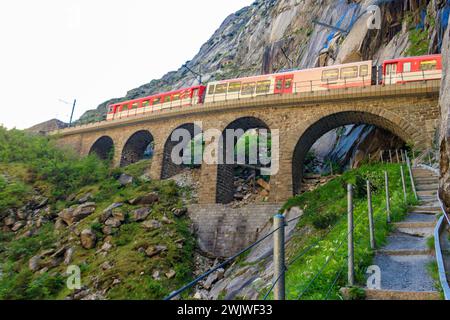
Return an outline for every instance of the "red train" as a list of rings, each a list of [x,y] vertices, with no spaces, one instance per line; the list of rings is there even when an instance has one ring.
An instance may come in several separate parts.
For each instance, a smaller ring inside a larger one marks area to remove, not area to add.
[[[234,79],[211,82],[205,86],[201,85],[133,100],[110,105],[107,117],[108,121],[115,119],[133,116],[175,107],[187,107],[206,103],[268,95],[312,92],[343,88],[358,87],[365,87],[373,85],[389,85],[428,80],[437,80],[442,78],[442,55],[428,55],[426,56],[402,58],[384,61],[382,66],[373,66],[372,61],[366,61],[325,67],[291,71],[287,72]]]

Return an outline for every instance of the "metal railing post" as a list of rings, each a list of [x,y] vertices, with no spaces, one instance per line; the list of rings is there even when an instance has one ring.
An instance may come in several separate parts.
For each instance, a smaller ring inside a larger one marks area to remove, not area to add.
[[[418,196],[417,192],[413,175],[411,164],[411,162],[408,156],[406,154],[406,160],[410,177],[412,189],[416,200],[418,200]]]
[[[381,163],[384,163],[383,156],[383,152],[384,151],[380,150],[380,155]]]
[[[396,153],[397,163],[400,163],[400,161],[398,149],[396,149]]]
[[[387,171],[385,171],[385,178],[386,200],[386,204],[387,222],[390,223],[391,223],[391,214],[390,201],[389,182],[389,176]]]
[[[274,261],[274,280],[275,285],[274,290],[274,300],[285,300],[285,272],[286,268],[285,263],[285,217],[281,214],[277,214],[274,218],[274,230],[276,230],[274,234],[274,255],[273,253]]]
[[[353,186],[349,183],[347,187],[348,195],[348,285],[353,287],[355,283],[354,264],[354,242],[353,238],[354,228],[354,220],[353,213],[354,215],[353,209],[354,211],[353,202]]]
[[[390,149],[389,152],[390,163],[393,163],[393,159],[392,152]]]
[[[368,205],[369,225],[370,241],[371,249],[374,250],[376,249],[375,235],[374,226],[374,220],[373,211],[372,200],[371,185],[369,180],[367,180],[367,193]]]
[[[404,199],[405,203],[407,203],[407,193],[405,177],[403,165],[400,166],[401,171],[402,187],[403,187]]]

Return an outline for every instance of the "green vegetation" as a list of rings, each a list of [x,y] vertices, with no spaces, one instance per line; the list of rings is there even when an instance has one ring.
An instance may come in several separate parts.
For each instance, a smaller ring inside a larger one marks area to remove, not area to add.
[[[426,30],[414,29],[409,31],[409,36],[410,44],[408,48],[405,53],[408,56],[419,56],[426,55],[428,52],[430,38],[429,40],[428,32]]]
[[[58,249],[64,244],[74,248],[71,264],[80,266],[82,283],[95,292],[106,290],[106,299],[161,299],[190,280],[192,276],[195,240],[190,230],[190,220],[186,217],[176,218],[171,210],[184,208],[183,195],[189,194],[187,188],[180,188],[172,181],[152,181],[141,177],[148,172],[150,161],[145,160],[125,168],[110,169],[108,164],[93,156],[82,159],[68,151],[58,149],[51,138],[30,135],[18,130],[6,130],[0,126],[0,219],[6,217],[10,209],[14,211],[21,208],[37,195],[48,197],[49,212],[44,214],[51,220],[38,228],[25,227],[17,234],[0,231],[0,299],[63,299],[72,294],[65,286],[67,266],[61,263],[53,265],[51,256],[44,256],[43,264],[48,268],[38,272],[32,272],[29,268],[30,259],[46,251]],[[87,194],[91,195],[90,200],[96,202],[96,211],[76,225],[75,229],[55,230],[54,217],[62,210],[78,204],[77,200]],[[129,215],[140,206],[127,205],[127,201],[153,192],[158,194],[159,202],[153,205],[148,219],[162,221],[164,216],[170,219],[170,223],[162,223],[160,228],[148,232],[141,224],[132,222]],[[127,217],[121,227],[111,236],[104,235],[99,218],[105,208],[116,202],[126,203],[120,209]],[[80,245],[77,234],[89,227],[97,234],[97,248],[85,251]],[[167,247],[160,255],[150,258],[145,255],[145,248],[159,245]],[[122,186],[117,180],[123,172],[134,177],[133,182],[127,186]],[[107,255],[99,254],[98,250],[107,241],[113,244]],[[105,269],[105,264],[112,265]]]
[[[297,231],[287,250],[288,261],[296,261],[288,268],[286,283],[288,299],[299,299],[341,299],[339,288],[346,285],[347,224],[347,195],[346,186],[348,182],[354,185],[355,252],[356,280],[362,286],[365,282],[365,270],[371,264],[374,252],[370,249],[366,192],[366,178],[371,181],[373,192],[373,203],[377,246],[382,246],[385,242],[386,237],[391,230],[391,226],[387,224],[384,187],[384,170],[388,171],[390,179],[391,204],[392,218],[394,222],[403,219],[409,205],[416,203],[414,197],[409,195],[408,204],[404,203],[399,165],[391,164],[387,165],[377,164],[372,166],[367,165],[359,169],[346,173],[314,191],[293,198],[285,204],[285,208],[300,207],[305,213],[297,226]],[[360,295],[355,290],[354,299],[361,299]]]

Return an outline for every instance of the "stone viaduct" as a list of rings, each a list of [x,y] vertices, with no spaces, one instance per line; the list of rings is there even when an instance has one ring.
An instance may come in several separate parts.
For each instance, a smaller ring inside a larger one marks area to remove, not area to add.
[[[182,127],[192,132],[196,129],[197,123],[201,122],[203,131],[216,128],[222,132],[229,128],[240,128],[246,130],[255,128],[278,129],[280,137],[280,151],[278,155],[279,172],[271,177],[270,203],[282,203],[298,192],[302,179],[304,157],[317,139],[332,129],[350,124],[371,124],[391,132],[407,143],[419,148],[425,148],[431,146],[438,125],[440,80],[388,86],[372,86],[364,88],[354,88],[298,94],[271,95],[255,98],[212,103],[190,107],[168,109],[148,114],[70,128],[51,133],[57,136],[58,143],[62,146],[71,148],[83,156],[93,152],[104,158],[113,151],[113,164],[117,166],[129,164],[142,159],[146,147],[153,141],[154,151],[150,170],[152,179],[166,179],[176,174],[180,167],[172,163],[170,155],[172,150],[171,134],[176,129]],[[202,164],[201,168],[199,198],[199,204],[225,204],[233,200],[233,166],[218,164]],[[212,140],[206,144],[218,144],[220,141]]]

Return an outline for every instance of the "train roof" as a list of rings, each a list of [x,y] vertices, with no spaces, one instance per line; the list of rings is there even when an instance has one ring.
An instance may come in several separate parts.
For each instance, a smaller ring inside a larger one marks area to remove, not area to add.
[[[302,69],[298,69],[284,70],[283,71],[278,73],[265,74],[243,77],[235,78],[213,81],[211,81],[207,84],[212,84],[223,83],[240,80],[242,81],[254,79],[265,78],[269,76],[278,76],[289,75],[293,73],[294,72],[304,71],[321,70],[337,68],[344,66],[358,65],[368,63],[372,64],[374,60],[365,60],[367,61],[362,61],[343,64],[320,67]]]
[[[385,60],[383,63],[384,64],[388,64],[398,62],[416,60],[423,60],[437,58],[442,58],[442,55],[440,54],[435,54],[431,55],[418,56],[406,57],[402,57],[394,59]]]
[[[149,96],[124,101],[108,105],[111,106],[121,105],[125,103],[139,102],[139,101],[153,98],[164,95],[173,94],[174,94],[186,91],[187,90],[196,89],[201,88],[206,86],[203,85],[199,85],[197,86],[187,87],[172,91],[159,93]]]

